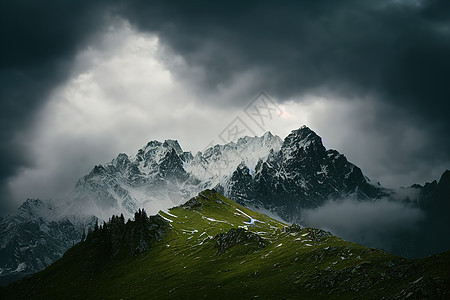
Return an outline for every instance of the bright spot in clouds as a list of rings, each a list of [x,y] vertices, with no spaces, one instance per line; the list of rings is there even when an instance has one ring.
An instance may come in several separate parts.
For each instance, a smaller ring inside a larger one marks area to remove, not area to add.
[[[222,94],[204,96],[197,94],[184,82],[177,80],[166,66],[188,68],[179,56],[168,56],[167,52],[162,53],[160,42],[156,36],[136,31],[128,22],[121,21],[110,27],[91,45],[79,53],[76,57],[72,75],[68,81],[54,89],[47,104],[43,107],[32,130],[28,134],[25,146],[30,150],[34,165],[23,169],[8,182],[18,203],[28,197],[51,198],[63,197],[72,187],[78,178],[89,172],[95,164],[108,162],[119,153],[135,154],[137,150],[151,140],[178,139],[184,150],[196,152],[205,148],[210,142],[221,143],[217,136],[236,116],[245,117],[242,108],[205,105],[206,97],[216,97],[215,102],[234,95],[228,90],[224,90]],[[278,118],[267,129],[283,137],[291,130],[303,124],[298,115],[289,115],[285,122]],[[249,79],[250,74],[243,74],[242,80],[236,80],[237,90]],[[254,132],[258,135],[265,133],[254,126]],[[284,105],[289,110],[294,105]]]

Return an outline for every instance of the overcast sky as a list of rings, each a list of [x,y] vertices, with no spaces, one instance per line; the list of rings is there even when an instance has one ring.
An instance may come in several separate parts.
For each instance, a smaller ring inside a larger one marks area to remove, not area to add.
[[[57,198],[67,193],[79,177],[90,171],[94,164],[107,162],[121,152],[133,154],[150,140],[178,139],[184,150],[199,151],[211,143],[221,143],[220,134],[237,116],[259,136],[269,130],[283,138],[292,130],[306,124],[319,134],[327,148],[335,148],[360,167],[367,176],[387,186],[404,186],[438,179],[445,169],[450,169],[450,54],[450,2],[413,0],[252,2],[198,2],[194,5],[187,1],[6,1],[0,1],[0,34],[2,43],[0,61],[0,213],[13,208],[28,197]],[[243,111],[261,91],[265,91],[278,106],[280,113],[261,128],[252,122]]]

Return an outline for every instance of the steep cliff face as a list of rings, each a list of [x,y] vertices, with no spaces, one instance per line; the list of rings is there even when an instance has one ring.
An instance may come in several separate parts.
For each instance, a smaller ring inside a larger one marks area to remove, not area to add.
[[[360,168],[347,161],[346,157],[334,150],[325,150],[320,137],[307,127],[303,127],[290,133],[284,141],[279,152],[272,151],[266,159],[260,159],[254,172],[250,174],[249,168],[242,164],[234,171],[230,181],[223,188],[225,195],[242,204],[261,206],[274,212],[286,220],[293,221],[300,219],[302,209],[318,207],[327,200],[348,197],[363,200],[376,199],[388,194],[385,190],[380,187],[372,185],[368,179],[364,176]]]

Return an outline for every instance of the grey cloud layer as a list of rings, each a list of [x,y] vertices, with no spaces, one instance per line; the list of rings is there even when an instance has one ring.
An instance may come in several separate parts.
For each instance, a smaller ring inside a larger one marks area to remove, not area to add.
[[[424,212],[418,208],[409,206],[400,202],[391,201],[384,199],[374,202],[359,202],[348,199],[343,201],[331,201],[315,210],[305,211],[303,218],[304,222],[310,226],[325,229],[342,238],[368,246],[380,248],[390,251],[397,250],[399,244],[395,237],[399,239],[408,234],[414,233],[419,227],[419,223],[427,217]]]

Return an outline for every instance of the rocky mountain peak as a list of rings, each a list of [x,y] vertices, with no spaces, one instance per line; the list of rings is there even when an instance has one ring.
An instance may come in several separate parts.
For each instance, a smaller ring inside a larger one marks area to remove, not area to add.
[[[45,211],[52,210],[53,208],[49,203],[45,203],[45,202],[39,199],[27,199],[19,208],[19,210],[20,214],[30,216],[40,216],[44,210]]]
[[[122,170],[126,168],[130,163],[130,160],[128,156],[124,153],[120,153],[112,162],[113,165],[118,168]]]
[[[300,160],[306,155],[315,157],[324,155],[326,150],[322,143],[322,139],[316,133],[306,126],[302,126],[300,129],[294,130],[284,139],[283,144],[281,148],[284,158],[288,160]]]
[[[312,144],[315,144],[319,146],[323,146],[321,137],[320,137],[312,130],[308,127],[304,125],[302,127],[296,130],[291,131],[291,132],[285,139],[283,145],[284,147],[289,146],[294,146],[300,148],[304,147],[303,148],[307,147]]]
[[[280,148],[283,142],[283,141],[279,136],[275,135],[274,135],[269,131],[262,136],[262,140],[264,145],[273,145],[275,149]]]
[[[274,136],[270,131],[266,131],[268,132],[264,133],[263,138],[266,139],[270,139],[274,137]]]
[[[183,151],[177,140],[173,140],[169,139],[167,140],[165,140],[163,144],[162,143],[163,147],[170,148],[174,149],[178,155],[182,154],[183,152]]]
[[[161,161],[159,167],[160,176],[175,179],[186,180],[187,174],[183,167],[183,161],[177,153],[176,148],[171,148],[167,153],[165,157]]]
[[[42,200],[38,199],[33,199],[29,198],[23,203],[22,203],[19,209],[28,209],[32,207],[39,207],[44,205],[44,202]]]
[[[446,170],[442,175],[439,181],[439,185],[443,185],[450,186],[450,170]]]
[[[105,172],[107,170],[100,164],[96,165],[95,165],[93,169],[88,176],[92,176],[99,175]]]
[[[143,154],[143,153],[147,153],[150,149],[153,149],[161,146],[162,144],[162,143],[156,140],[155,140],[148,142],[146,146],[139,150],[138,153]]]

